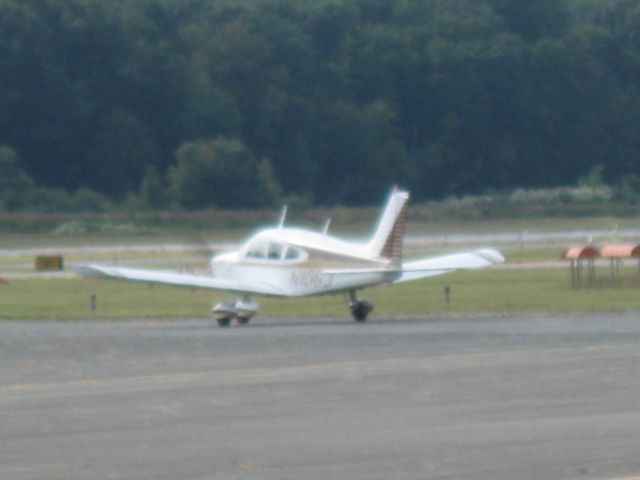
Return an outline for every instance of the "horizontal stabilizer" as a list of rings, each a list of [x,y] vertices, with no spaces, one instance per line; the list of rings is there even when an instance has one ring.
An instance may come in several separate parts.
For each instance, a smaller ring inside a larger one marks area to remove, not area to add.
[[[333,276],[338,276],[368,274],[387,274],[395,277],[394,283],[396,283],[439,275],[461,269],[475,269],[487,267],[494,264],[503,262],[504,258],[497,250],[489,249],[483,249],[470,252],[461,253],[423,259],[403,263],[402,268],[370,268],[348,269],[326,270],[322,272],[324,275]]]
[[[403,271],[401,275],[394,283],[420,279],[445,273],[460,269],[475,269],[484,268],[495,264],[504,262],[504,258],[501,253],[494,249],[482,249],[473,251],[411,261],[403,263],[402,268]]]

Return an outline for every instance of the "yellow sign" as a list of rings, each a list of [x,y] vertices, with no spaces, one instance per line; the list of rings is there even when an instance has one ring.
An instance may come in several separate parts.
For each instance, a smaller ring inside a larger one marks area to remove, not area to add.
[[[36,270],[41,271],[46,271],[63,270],[64,266],[63,257],[61,256],[37,256],[35,260],[35,264]]]

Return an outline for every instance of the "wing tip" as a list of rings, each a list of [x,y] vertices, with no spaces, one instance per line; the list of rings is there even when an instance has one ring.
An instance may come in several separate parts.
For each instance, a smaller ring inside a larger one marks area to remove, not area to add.
[[[82,265],[77,265],[72,267],[72,271],[78,275],[84,277],[88,277],[97,276],[99,271],[95,269],[95,267],[91,265],[88,265],[84,264]]]
[[[505,262],[505,257],[496,249],[487,248],[485,249],[481,249],[476,252],[479,256],[485,259],[492,264],[503,263]]]

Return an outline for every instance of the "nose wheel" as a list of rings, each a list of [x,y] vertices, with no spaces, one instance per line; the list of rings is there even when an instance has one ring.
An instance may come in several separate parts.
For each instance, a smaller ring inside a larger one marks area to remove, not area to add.
[[[358,300],[356,291],[349,291],[349,306],[351,313],[353,317],[356,322],[365,322],[370,312],[374,309],[374,305],[370,302],[365,300]]]
[[[228,327],[231,323],[232,318],[220,318],[216,320],[218,321],[217,322],[220,327]]]
[[[257,303],[251,301],[250,297],[246,295],[239,300],[237,299],[235,295],[231,295],[227,302],[219,303],[212,305],[212,313],[217,322],[220,327],[228,327],[234,318],[235,318],[239,325],[246,325],[257,312],[259,307]]]

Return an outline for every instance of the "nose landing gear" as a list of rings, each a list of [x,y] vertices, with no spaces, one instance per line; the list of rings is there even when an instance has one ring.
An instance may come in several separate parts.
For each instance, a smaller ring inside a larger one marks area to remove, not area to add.
[[[235,296],[231,296],[228,302],[219,303],[212,306],[212,313],[217,322],[220,327],[228,327],[234,318],[235,318],[240,325],[246,325],[257,312],[259,307],[257,303],[251,301],[249,297],[245,297],[237,301]]]
[[[213,306],[212,311],[214,318],[217,322],[220,327],[228,327],[233,319],[238,314],[233,303],[227,302],[229,303],[218,303]]]

